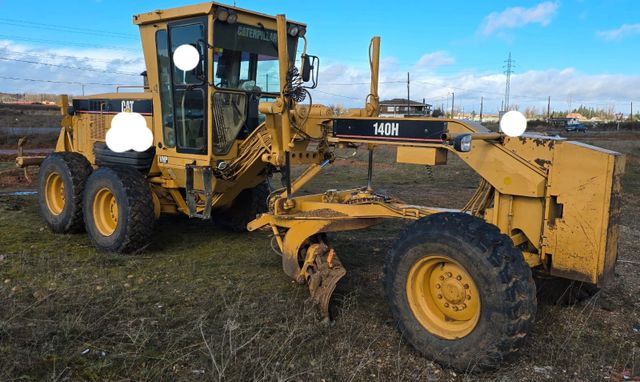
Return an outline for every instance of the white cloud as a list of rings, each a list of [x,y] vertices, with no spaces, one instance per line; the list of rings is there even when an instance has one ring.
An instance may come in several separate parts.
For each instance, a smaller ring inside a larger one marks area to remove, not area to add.
[[[22,58],[51,64],[91,68],[99,71],[89,71],[0,60],[0,76],[39,79],[67,82],[130,84],[141,85],[141,78],[135,74],[131,76],[114,73],[118,71],[136,74],[144,70],[144,62],[141,55],[135,55],[130,52],[99,49],[41,48],[0,40],[0,58]],[[637,91],[640,87],[640,75],[602,74],[586,74],[571,68],[563,68],[520,72],[512,75],[511,94],[511,104],[518,104],[523,108],[529,105],[546,108],[547,96],[552,97],[552,107],[567,109],[567,100],[571,96],[573,107],[583,103],[589,106],[618,105],[619,110],[627,111],[629,100],[638,101]],[[425,98],[427,102],[438,106],[442,103],[446,106],[450,92],[455,92],[456,105],[464,106],[466,111],[479,109],[480,96],[485,98],[485,111],[493,112],[500,107],[505,85],[505,75],[497,72],[478,72],[471,68],[445,75],[435,70],[424,70],[420,63],[429,68],[444,65],[453,60],[449,53],[438,51],[423,55],[417,62],[411,65],[411,98],[420,101]],[[314,104],[341,104],[348,107],[362,107],[369,90],[370,76],[368,64],[338,64],[325,60],[320,69],[320,83],[317,90],[311,90]],[[381,58],[381,66],[379,91],[381,99],[405,97],[407,93],[406,80],[407,66],[400,65],[398,59],[387,56]],[[0,78],[1,92],[65,93],[79,95],[82,89],[79,84],[49,83],[16,81]],[[86,85],[85,94],[91,94],[114,91],[114,86]]]
[[[609,30],[601,31],[597,31],[597,36],[605,40],[609,41],[618,40],[626,37],[640,34],[640,22],[635,24],[624,24],[618,28]]]
[[[571,97],[572,107],[582,105],[598,108],[616,106],[621,110],[627,110],[629,101],[638,98],[636,89],[640,88],[640,75],[602,74],[586,74],[569,67],[562,69],[532,70],[512,75],[511,82],[511,105],[520,105],[522,111],[527,105],[546,109],[547,97],[551,97],[552,107],[562,111],[568,109],[568,101]],[[436,107],[451,101],[451,92],[455,93],[456,107],[464,107],[466,111],[479,110],[480,97],[484,97],[486,112],[494,112],[500,107],[504,92],[506,78],[504,74],[492,73],[462,72],[445,76],[432,72],[411,72],[411,98],[420,101],[424,98]],[[314,104],[339,104],[349,107],[361,107],[369,90],[369,71],[365,68],[357,68],[344,65],[331,65],[321,69],[319,91],[312,91]],[[380,74],[379,94],[381,99],[405,98],[407,94],[406,79],[406,71],[390,67],[382,70]]]
[[[484,35],[490,35],[500,30],[518,28],[530,24],[539,24],[543,26],[548,26],[560,5],[556,2],[552,2],[546,1],[529,8],[519,7],[511,7],[506,9],[501,12],[493,12],[484,18],[480,28],[480,33]]]
[[[428,68],[432,69],[441,66],[450,65],[455,63],[455,59],[447,52],[443,51],[437,51],[430,53],[424,54],[417,62],[415,66],[418,68]]]
[[[21,44],[8,40],[0,40],[0,76],[26,79],[56,81],[64,83],[57,83],[38,81],[22,81],[0,78],[3,92],[67,93],[77,95],[82,91],[81,83],[85,83],[85,94],[115,91],[115,85],[104,86],[99,84],[141,85],[142,81],[139,75],[145,68],[142,56],[127,50],[79,48],[45,48]]]

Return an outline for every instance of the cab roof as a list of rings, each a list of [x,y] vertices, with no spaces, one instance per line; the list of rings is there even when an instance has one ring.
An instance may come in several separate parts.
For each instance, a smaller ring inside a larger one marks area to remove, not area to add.
[[[204,3],[162,10],[156,10],[152,12],[144,13],[133,16],[133,24],[140,25],[150,24],[156,22],[165,21],[175,19],[179,19],[196,16],[201,16],[211,14],[218,7],[222,7],[233,10],[239,13],[249,14],[266,18],[275,19],[275,16],[261,13],[236,7],[214,2],[208,2]],[[306,24],[289,20],[286,21],[302,26],[306,26]]]

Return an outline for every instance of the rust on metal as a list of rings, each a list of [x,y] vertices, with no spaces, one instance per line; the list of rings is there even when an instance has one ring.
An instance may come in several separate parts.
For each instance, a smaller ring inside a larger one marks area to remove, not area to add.
[[[533,161],[540,166],[542,168],[547,168],[545,167],[552,163],[551,162],[550,160],[545,160],[540,158]]]
[[[289,215],[292,218],[325,218],[342,217],[349,216],[345,214],[331,209],[326,208],[322,209],[307,211],[299,212],[295,214]],[[279,215],[278,218],[286,218],[288,215]]]
[[[330,320],[329,305],[331,297],[339,280],[346,274],[346,270],[342,265],[334,250],[322,243],[310,245],[307,251],[306,259],[301,272],[306,279],[313,302],[317,305],[324,320]]]

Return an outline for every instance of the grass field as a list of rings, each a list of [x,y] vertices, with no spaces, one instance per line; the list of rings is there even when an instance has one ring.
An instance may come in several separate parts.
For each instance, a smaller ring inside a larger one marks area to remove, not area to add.
[[[0,380],[288,380],[292,381],[435,380],[570,380],[575,381],[618,380],[624,370],[635,376],[640,375],[640,334],[632,328],[640,324],[640,199],[635,194],[640,188],[640,135],[580,135],[586,142],[627,153],[619,258],[615,279],[594,297],[572,306],[560,306],[547,301],[540,302],[534,329],[519,354],[496,371],[477,375],[453,372],[427,360],[406,344],[394,327],[383,298],[381,282],[384,257],[404,223],[393,220],[365,231],[335,234],[328,237],[348,271],[335,293],[335,323],[322,325],[305,288],[294,283],[282,272],[280,258],[270,249],[270,237],[264,232],[241,234],[229,233],[206,222],[179,217],[164,217],[157,223],[153,245],[140,255],[124,256],[96,253],[85,235],[53,235],[39,218],[35,196],[0,195]],[[460,208],[478,183],[474,173],[453,157],[448,165],[427,171],[424,167],[394,164],[392,151],[380,151],[373,181],[378,189],[414,203]],[[342,151],[345,157],[308,185],[304,193],[366,184],[365,152],[352,157]],[[13,189],[28,187],[19,174],[14,174]],[[10,166],[0,163],[0,172]]]
[[[59,126],[61,120],[60,109],[56,106],[32,104],[17,105],[15,104],[0,104],[0,127],[52,127]]]

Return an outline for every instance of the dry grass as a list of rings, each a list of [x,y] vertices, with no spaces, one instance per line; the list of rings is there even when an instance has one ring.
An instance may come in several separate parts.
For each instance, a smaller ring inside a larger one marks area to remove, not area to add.
[[[59,108],[55,106],[35,105],[20,105],[0,104],[0,127],[55,127],[60,125],[61,117]]]
[[[141,256],[129,257],[96,253],[85,235],[52,235],[38,217],[34,196],[18,197],[4,195],[0,199],[0,380],[326,380],[356,381],[369,380],[600,380],[625,369],[640,374],[640,334],[633,331],[633,325],[640,322],[640,278],[638,265],[619,263],[615,280],[593,298],[570,307],[540,303],[535,326],[519,356],[495,372],[478,375],[460,375],[438,366],[415,352],[394,328],[382,296],[382,266],[385,254],[404,223],[393,220],[361,232],[344,232],[329,237],[349,273],[338,287],[334,304],[336,322],[325,326],[308,300],[307,289],[292,282],[281,271],[280,259],[271,251],[267,233],[233,234],[218,229],[205,222],[191,221],[182,217],[169,217],[159,220],[153,245]],[[380,188],[414,203],[459,207],[473,191],[475,175],[456,160],[429,173],[423,167],[393,164],[392,152],[379,152],[374,182]],[[598,140],[593,143],[628,153],[619,258],[640,262],[640,224],[636,217],[640,211],[640,202],[635,194],[640,187],[640,140]],[[308,185],[306,192],[365,184],[366,168],[362,163],[365,153],[360,153],[348,162],[335,165]]]

